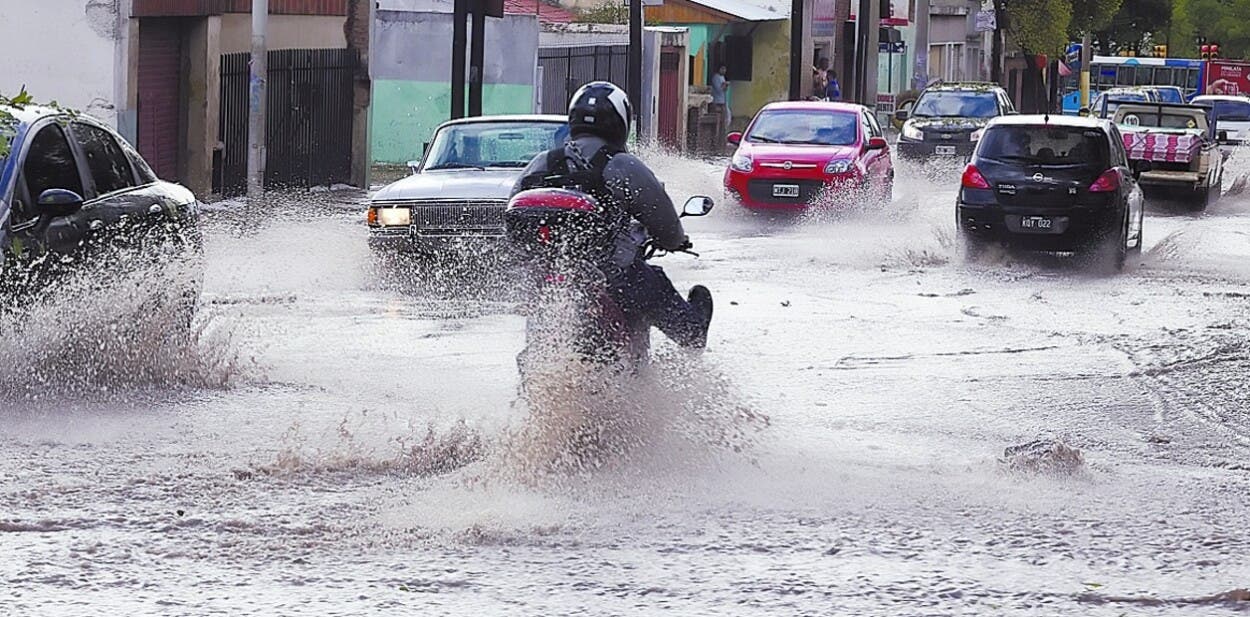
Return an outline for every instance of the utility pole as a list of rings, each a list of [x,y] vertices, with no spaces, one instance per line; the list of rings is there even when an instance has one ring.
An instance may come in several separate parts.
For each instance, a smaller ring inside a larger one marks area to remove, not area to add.
[[[629,28],[630,39],[628,51],[628,61],[629,65],[628,78],[628,91],[633,107],[634,116],[632,123],[638,135],[642,135],[639,125],[640,119],[640,111],[643,103],[642,98],[643,18],[643,7],[642,0],[629,0]]]
[[[857,14],[856,75],[855,98],[858,103],[875,108],[877,91],[879,56],[880,0],[859,0]]]
[[[922,90],[928,85],[929,75],[927,62],[929,47],[930,0],[915,0],[915,8],[913,13],[915,21],[915,36],[913,54],[912,88],[916,90]]]
[[[465,74],[466,56],[468,3],[473,0],[454,0],[452,46],[451,89],[451,102],[450,119],[464,118],[465,114]]]
[[[252,0],[252,44],[250,68],[247,194],[250,202],[257,199],[263,194],[266,162],[267,43],[268,0]]]
[[[473,3],[472,12],[472,36],[470,54],[469,85],[468,100],[468,116],[473,117],[481,116],[483,112],[483,101],[485,24],[486,12],[483,0],[466,0]]]
[[[795,101],[804,100],[802,89],[804,72],[812,69],[803,63],[804,53],[803,35],[804,29],[804,0],[792,0],[791,7],[791,30],[790,53],[791,57],[789,81],[789,99]]]
[[[1080,74],[1079,81],[1080,99],[1079,108],[1088,108],[1090,104],[1091,70],[1090,64],[1092,60],[1091,39],[1089,32],[1085,32],[1082,37],[1080,56]]]

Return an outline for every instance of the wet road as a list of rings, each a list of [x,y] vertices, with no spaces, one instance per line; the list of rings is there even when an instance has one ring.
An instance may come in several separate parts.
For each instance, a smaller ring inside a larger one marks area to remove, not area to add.
[[[999,615],[1214,615],[1248,610],[1237,590],[1250,587],[1250,418],[1244,381],[1250,290],[1250,200],[1229,197],[1202,216],[1152,212],[1146,219],[1146,251],[1119,277],[1089,275],[1061,259],[992,255],[964,264],[951,230],[952,189],[908,175],[888,208],[822,220],[771,222],[726,207],[687,225],[703,257],[667,256],[662,263],[681,288],[700,281],[715,292],[718,308],[707,354],[693,359],[662,343],[655,373],[627,385],[642,403],[595,410],[626,419],[596,464],[542,473],[524,462],[559,438],[567,417],[555,412],[537,422],[517,399],[515,359],[524,337],[510,297],[483,274],[466,293],[449,295],[439,271],[400,287],[382,283],[365,244],[358,195],[280,197],[257,226],[235,209],[209,215],[206,288],[199,340],[188,346],[160,340],[160,319],[119,330],[116,321],[139,310],[133,285],[45,316],[48,323],[2,345],[0,434],[0,615],[239,614],[625,615],[667,610],[682,615],[802,614]],[[1004,460],[1005,448],[1043,438],[1081,452],[1062,473],[1040,473]],[[697,162],[664,159],[673,194],[718,193],[718,170]]]

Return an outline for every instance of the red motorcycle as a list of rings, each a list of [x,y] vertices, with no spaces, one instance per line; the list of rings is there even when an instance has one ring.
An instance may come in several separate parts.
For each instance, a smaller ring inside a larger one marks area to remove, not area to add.
[[[548,358],[575,357],[585,362],[635,369],[648,361],[650,348],[650,326],[641,316],[631,315],[620,306],[609,291],[609,276],[602,265],[611,263],[611,253],[618,244],[621,222],[612,218],[593,196],[569,189],[541,188],[519,192],[507,205],[505,220],[509,245],[527,270],[531,286],[525,306],[526,324],[526,346],[519,359],[522,370],[539,355]],[[680,216],[702,216],[710,212],[714,204],[710,197],[692,197],[684,206]],[[663,252],[646,238],[639,225],[631,231],[647,259]]]

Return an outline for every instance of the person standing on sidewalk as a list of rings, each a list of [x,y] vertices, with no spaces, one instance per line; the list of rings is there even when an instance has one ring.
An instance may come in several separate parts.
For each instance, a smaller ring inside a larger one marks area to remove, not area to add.
[[[823,57],[818,59],[816,66],[813,69],[813,84],[812,97],[816,99],[822,99],[826,98],[826,91],[828,84],[829,59]]]
[[[717,104],[721,106],[725,125],[725,130],[728,131],[732,120],[732,115],[727,100],[727,96],[729,85],[726,79],[727,68],[725,65],[721,65],[711,79],[711,85],[712,103]]]
[[[836,72],[831,70],[827,74],[827,85],[825,91],[825,98],[830,101],[839,101],[842,95]]]

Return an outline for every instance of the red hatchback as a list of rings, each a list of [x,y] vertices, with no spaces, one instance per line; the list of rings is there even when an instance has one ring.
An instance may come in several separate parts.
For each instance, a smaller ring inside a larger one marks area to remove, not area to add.
[[[818,204],[847,202],[841,198],[890,200],[894,175],[889,147],[880,126],[870,110],[858,104],[826,102],[788,102],[771,104],[761,109],[744,133],[731,133],[727,140],[738,147],[723,180],[728,194],[749,209],[801,209]]]

